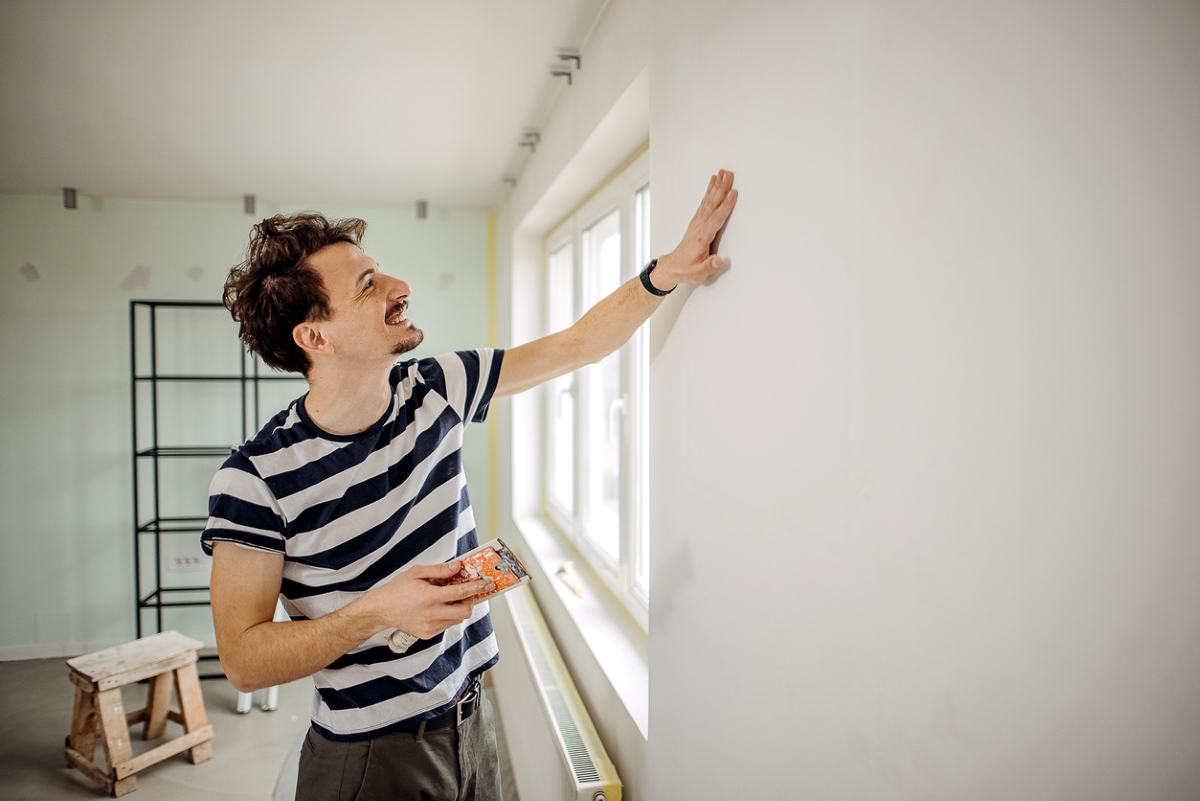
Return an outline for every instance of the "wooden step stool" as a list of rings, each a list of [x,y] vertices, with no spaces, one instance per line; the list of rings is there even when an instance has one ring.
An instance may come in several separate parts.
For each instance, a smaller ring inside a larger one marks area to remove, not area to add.
[[[136,790],[136,772],[188,749],[190,761],[195,765],[211,758],[212,725],[208,723],[195,664],[202,643],[170,630],[125,644],[67,660],[71,680],[76,686],[73,720],[64,753],[69,767],[74,767],[103,786],[110,795],[118,797]],[[181,724],[186,733],[135,757],[132,752],[129,726],[144,721],[143,739],[150,740],[163,736],[168,719]],[[121,686],[149,678],[146,708],[126,714],[122,703]],[[108,763],[107,772],[93,763],[96,737],[103,737]],[[172,683],[181,709],[169,709]]]

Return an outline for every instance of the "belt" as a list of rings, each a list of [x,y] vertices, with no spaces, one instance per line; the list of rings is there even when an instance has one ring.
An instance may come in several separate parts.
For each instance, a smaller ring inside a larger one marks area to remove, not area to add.
[[[460,725],[462,721],[467,720],[477,709],[482,699],[482,688],[480,679],[477,675],[468,685],[456,701],[453,707],[434,717],[423,721],[408,720],[402,723],[392,731],[407,733],[416,733],[419,739],[425,731],[431,731]]]

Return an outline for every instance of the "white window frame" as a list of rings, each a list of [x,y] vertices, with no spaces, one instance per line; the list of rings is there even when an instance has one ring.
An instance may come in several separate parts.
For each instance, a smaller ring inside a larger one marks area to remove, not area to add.
[[[644,539],[648,537],[648,395],[648,326],[644,325],[621,350],[620,383],[625,406],[620,422],[621,453],[620,486],[620,559],[616,562],[587,536],[583,526],[587,513],[586,472],[589,461],[585,439],[587,385],[589,368],[578,371],[575,380],[574,515],[557,503],[552,489],[554,456],[553,418],[558,402],[552,382],[545,387],[543,427],[545,447],[545,469],[540,488],[545,516],[565,535],[644,629],[648,626],[649,596],[635,579],[639,574],[648,576],[650,566],[642,564]],[[649,153],[644,152],[587,198],[569,217],[550,231],[544,238],[541,265],[542,275],[548,286],[550,256],[570,243],[572,250],[574,309],[572,321],[583,313],[583,233],[616,209],[620,214],[621,283],[637,276],[643,266],[639,260],[635,207],[637,193],[649,186]],[[649,232],[645,230],[643,250],[648,250]],[[551,317],[547,300],[547,320]]]

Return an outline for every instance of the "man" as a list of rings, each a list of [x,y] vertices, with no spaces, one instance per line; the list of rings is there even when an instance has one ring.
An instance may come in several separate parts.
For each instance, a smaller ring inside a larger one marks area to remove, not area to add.
[[[494,729],[478,679],[499,657],[486,603],[473,598],[493,587],[487,580],[440,586],[460,569],[455,557],[478,545],[459,452],[465,424],[484,420],[491,399],[514,394],[604,358],[624,344],[678,283],[701,284],[722,267],[714,246],[736,201],[732,173],[714,175],[681,244],[592,308],[571,328],[506,351],[484,349],[397,363],[397,357],[421,344],[423,334],[408,318],[410,287],[385,273],[359,246],[366,223],[311,214],[269,218],[256,226],[245,262],[231,271],[224,297],[246,344],[273,368],[304,373],[310,391],[281,412],[227,460],[213,480],[203,548],[213,556],[211,595],[218,646],[227,676],[236,689],[250,691],[313,675],[316,687],[311,727],[302,751],[297,799],[500,799]],[[291,620],[272,621],[280,597]]]

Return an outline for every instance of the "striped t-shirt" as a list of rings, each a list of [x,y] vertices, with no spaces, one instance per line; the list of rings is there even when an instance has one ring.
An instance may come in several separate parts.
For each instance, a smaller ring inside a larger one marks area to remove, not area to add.
[[[483,422],[499,376],[503,350],[481,349],[398,363],[389,374],[394,393],[389,409],[378,422],[360,434],[339,437],[320,430],[307,415],[300,397],[229,457],[212,481],[209,502],[210,517],[201,538],[206,554],[218,540],[285,555],[281,598],[292,620],[314,619],[338,609],[412,565],[444,562],[478,545],[460,452],[466,422]],[[313,726],[332,740],[361,740],[389,733],[403,721],[427,719],[446,711],[471,679],[491,667],[499,657],[486,602],[480,602],[469,619],[397,656],[385,644],[390,630],[382,631],[314,675]]]

